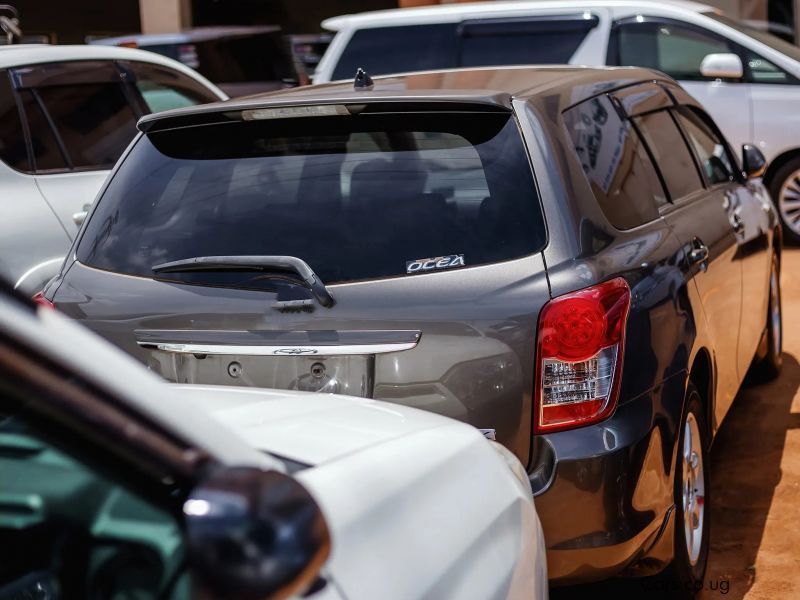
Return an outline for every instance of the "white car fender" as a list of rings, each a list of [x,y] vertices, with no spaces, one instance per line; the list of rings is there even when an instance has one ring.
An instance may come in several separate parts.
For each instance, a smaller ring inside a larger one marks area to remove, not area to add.
[[[529,492],[507,466],[505,460],[476,429],[457,422],[399,437],[295,474],[319,501],[335,542],[327,570],[348,600],[370,599],[401,600],[424,598],[435,600],[484,600],[488,598],[547,598],[544,546],[540,526]]]

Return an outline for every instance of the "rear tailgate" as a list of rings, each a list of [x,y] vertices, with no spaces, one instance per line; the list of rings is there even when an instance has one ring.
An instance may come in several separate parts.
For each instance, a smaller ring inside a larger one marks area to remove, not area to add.
[[[522,139],[509,108],[471,109],[461,104],[459,112],[427,109],[415,112],[355,110],[332,106],[301,109],[304,118],[285,118],[293,109],[251,111],[239,121],[149,131],[132,150],[91,215],[71,267],[54,299],[58,307],[130,352],[169,380],[186,383],[229,384],[328,392],[378,398],[434,411],[491,430],[526,463],[529,457],[536,322],[549,293],[541,252],[546,239],[540,204]],[[315,280],[326,285],[334,304],[305,286]],[[274,262],[290,256],[291,269]]]
[[[527,464],[530,447],[531,419],[536,322],[540,308],[549,297],[541,254],[497,265],[374,282],[329,286],[337,304],[331,309],[316,308],[313,312],[287,313],[271,308],[277,297],[275,292],[213,288],[169,283],[93,269],[76,262],[55,298],[58,308],[116,344],[170,380],[185,383],[223,384],[313,390],[315,384],[327,391],[378,398],[433,411],[485,428],[496,428],[498,439]],[[229,346],[224,353],[195,353],[178,349],[179,344],[206,346],[211,342]],[[354,345],[365,346],[355,354],[339,354]],[[158,342],[174,342],[173,349],[158,350]],[[263,354],[253,352],[257,345],[265,346]],[[238,353],[235,345],[248,346]]]

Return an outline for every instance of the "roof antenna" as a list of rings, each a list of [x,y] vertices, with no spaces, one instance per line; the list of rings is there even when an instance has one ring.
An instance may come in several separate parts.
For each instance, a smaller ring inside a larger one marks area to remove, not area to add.
[[[355,91],[368,91],[372,90],[374,86],[374,82],[370,76],[363,68],[359,67],[357,70],[354,81],[354,87]]]

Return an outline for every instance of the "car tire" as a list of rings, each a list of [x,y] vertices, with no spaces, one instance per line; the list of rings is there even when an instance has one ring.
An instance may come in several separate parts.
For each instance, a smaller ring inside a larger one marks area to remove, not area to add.
[[[698,390],[690,381],[686,393],[686,409],[680,425],[680,432],[674,479],[675,509],[674,554],[673,561],[662,576],[667,579],[668,587],[674,594],[674,598],[693,599],[704,586],[704,579],[709,551],[710,515],[710,481],[708,456],[709,438],[704,409]]]
[[[748,379],[754,382],[765,382],[774,379],[779,375],[782,364],[782,343],[783,339],[782,320],[782,308],[779,260],[773,255],[770,276],[769,300],[766,326],[764,334],[756,356],[748,374]]]
[[[800,244],[800,158],[795,158],[780,167],[771,179],[769,187],[770,194],[778,211],[784,234],[784,239],[796,245]]]

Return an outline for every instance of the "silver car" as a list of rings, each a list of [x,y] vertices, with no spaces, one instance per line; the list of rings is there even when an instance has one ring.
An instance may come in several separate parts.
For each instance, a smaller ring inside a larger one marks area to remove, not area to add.
[[[30,295],[40,290],[57,271],[86,214],[109,171],[136,134],[136,122],[141,116],[154,112],[225,99],[225,94],[203,77],[176,61],[151,53],[127,48],[75,46],[17,45],[0,47],[0,221],[0,275],[14,282],[17,288]]]

